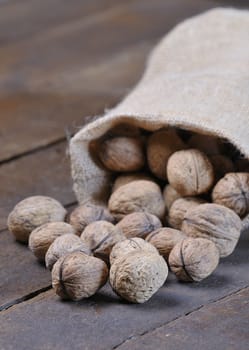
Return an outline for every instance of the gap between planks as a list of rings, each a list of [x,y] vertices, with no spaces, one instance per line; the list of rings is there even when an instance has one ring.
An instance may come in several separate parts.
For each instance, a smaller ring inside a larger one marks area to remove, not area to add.
[[[115,350],[122,346],[126,343],[129,343],[130,340],[134,340],[149,334],[153,332],[171,324],[177,321],[185,318],[185,317],[190,315],[200,310],[205,307],[209,306],[213,304],[216,304],[235,295],[248,288],[249,288],[249,285],[247,285],[235,290],[228,294],[217,299],[215,299],[211,301],[206,304],[203,304],[195,308],[194,309],[184,313],[184,314],[177,317],[156,327],[150,329],[137,335],[134,335],[127,338],[118,344],[114,346],[111,350]]]
[[[5,304],[1,306],[0,307],[0,312],[5,311],[16,305],[20,304],[24,302],[34,298],[40,294],[44,293],[51,289],[52,287],[52,285],[51,285],[44,287],[38,290],[32,292],[28,294],[16,299]]]

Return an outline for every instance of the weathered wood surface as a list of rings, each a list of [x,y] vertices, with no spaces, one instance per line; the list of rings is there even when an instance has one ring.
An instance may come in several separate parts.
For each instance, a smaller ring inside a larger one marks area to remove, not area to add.
[[[69,160],[66,152],[67,144],[63,142],[52,147],[20,158],[15,161],[4,164],[0,167],[0,191],[1,195],[0,218],[0,229],[6,228],[6,223],[7,215],[16,203],[28,196],[41,194],[53,197],[60,201],[65,205],[75,202],[75,198],[72,189],[72,184],[70,174],[70,169]]]
[[[71,347],[88,349],[132,348],[136,349],[168,348],[163,335],[170,333],[169,348],[183,348],[181,335],[189,345],[186,349],[197,348],[196,338],[191,340],[192,331],[197,333],[204,349],[215,348],[216,341],[220,349],[236,348],[245,350],[246,334],[239,329],[247,326],[248,298],[247,289],[241,290],[249,285],[248,259],[249,235],[244,234],[236,251],[231,257],[224,259],[214,275],[201,284],[180,284],[171,276],[163,289],[145,305],[130,305],[119,300],[107,285],[94,297],[79,303],[63,303],[49,290],[51,282],[50,273],[36,261],[27,247],[16,242],[6,229],[6,219],[9,212],[18,201],[27,196],[37,194],[51,195],[67,206],[76,201],[72,191],[69,161],[66,151],[67,146],[66,135],[74,132],[95,114],[103,114],[105,108],[110,108],[122,98],[141,76],[148,52],[161,36],[184,18],[221,4],[249,7],[248,1],[169,0],[129,0],[125,2],[109,0],[78,1],[38,0],[11,1],[0,1],[0,231],[0,349],[67,349]],[[213,324],[212,312],[216,313],[223,335],[225,328],[234,329],[234,333],[230,332],[227,342],[220,337]],[[213,337],[209,347],[204,329]],[[188,326],[180,333],[188,313]],[[155,343],[150,334],[155,327]],[[241,311],[241,319],[236,312],[236,308]],[[229,317],[222,323],[223,314]],[[204,328],[198,327],[198,321]],[[221,299],[230,294],[227,299]]]
[[[248,330],[249,328],[249,288],[245,288],[240,291],[217,302],[203,307],[187,316],[178,318],[178,319],[142,336],[130,341],[129,340],[119,347],[116,347],[120,350],[128,350],[132,349],[137,350],[144,349],[142,350],[156,349],[161,350],[169,349],[180,350],[185,349],[198,350],[201,348],[208,350],[212,350],[216,349],[223,350],[248,350],[249,336]]]
[[[26,23],[25,18],[33,18],[33,14],[24,13],[20,20],[22,24],[21,29],[27,32],[25,38],[19,41],[9,42],[9,45],[0,45],[0,104],[1,112],[0,116],[2,145],[0,151],[0,161],[10,159],[15,156],[55,141],[59,138],[65,137],[65,128],[69,127],[80,126],[84,116],[103,112],[105,107],[109,107],[119,100],[137,80],[143,69],[143,65],[137,70],[133,70],[133,57],[126,56],[126,50],[132,47],[158,39],[182,19],[214,6],[214,2],[195,0],[175,0],[174,2],[162,0],[146,1],[118,2],[102,11],[102,5],[97,13],[86,15],[84,7],[77,2],[78,13],[77,18],[66,21],[62,18],[62,23],[56,23],[51,27],[46,27],[46,9],[49,5],[47,0],[43,5],[35,6],[35,17],[40,6],[45,22],[41,19],[40,29],[33,35],[29,35],[30,29],[25,29]],[[0,31],[4,37],[16,32],[16,26],[0,21]],[[122,52],[127,60],[125,67],[115,65],[115,57],[119,57]],[[103,69],[103,64],[111,63],[114,56],[114,65],[109,69]],[[123,80],[121,85],[115,81],[120,75]],[[4,17],[4,4],[0,8],[0,14]],[[125,70],[131,79],[126,80]],[[14,5],[19,8],[21,4],[15,3]],[[143,60],[147,52],[142,56]]]
[[[149,302],[141,305],[129,304],[120,300],[111,290],[108,284],[94,296],[81,302],[61,302],[52,290],[38,295],[38,296],[0,313],[0,349],[10,349],[31,350],[35,344],[36,350],[49,349],[67,349],[71,346],[75,349],[109,349],[118,347],[128,339],[137,337],[169,323],[207,304],[223,298],[249,286],[248,252],[249,246],[249,238],[248,233],[243,235],[239,245],[233,255],[223,260],[214,274],[201,283],[178,283],[171,273],[165,285]],[[230,319],[230,325],[234,325],[237,333],[237,342],[240,342],[240,329],[244,324],[248,308],[248,301],[246,297],[241,299],[240,309],[247,306],[247,310],[242,319],[242,324],[238,323],[240,319],[238,313],[232,314],[221,307],[217,315],[217,320],[230,316],[235,318]],[[147,349],[156,349],[162,339],[157,340],[154,347],[153,338],[146,337]],[[143,348],[143,343],[138,343],[135,341],[127,345],[126,349]],[[191,328],[189,324],[183,332],[183,336],[190,337]],[[217,341],[222,342],[223,334],[221,328],[217,325],[221,332],[220,337],[216,335]],[[167,340],[158,349],[168,349]],[[174,331],[173,325],[172,332],[177,335],[178,328]],[[184,349],[192,349],[187,343]],[[172,342],[177,344],[177,338],[173,338]],[[247,350],[243,346],[236,349]],[[203,346],[205,350],[211,347]],[[202,336],[202,332],[196,336]],[[205,322],[205,316],[202,312],[203,317]],[[216,343],[214,338],[212,344]],[[34,268],[33,263],[30,268]]]

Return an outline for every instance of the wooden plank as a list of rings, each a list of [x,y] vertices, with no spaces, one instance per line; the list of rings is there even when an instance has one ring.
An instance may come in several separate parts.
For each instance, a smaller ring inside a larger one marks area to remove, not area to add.
[[[87,300],[75,303],[71,302],[61,302],[53,291],[49,291],[29,300],[0,313],[0,348],[7,349],[23,349],[32,349],[35,343],[36,349],[68,349],[73,344],[74,349],[82,349],[82,345],[86,349],[107,349],[114,348],[123,343],[129,338],[136,337],[168,323],[195,310],[208,303],[217,300],[248,286],[249,282],[248,257],[249,239],[248,233],[245,232],[234,254],[227,258],[222,260],[216,272],[209,278],[198,284],[178,283],[171,273],[166,285],[148,302],[140,305],[130,304],[120,300],[111,290],[108,285],[93,297]],[[8,283],[7,276],[3,275],[4,283]],[[29,272],[23,271],[21,275]]]
[[[1,3],[0,1],[0,45],[3,46],[28,38],[29,39],[41,32],[47,31],[51,28],[61,24],[80,19],[82,20],[87,17],[94,14],[108,9],[117,5],[117,1],[113,0],[73,0],[69,1],[53,0],[27,0],[23,1],[8,1]]]
[[[128,349],[138,350],[142,349],[145,350],[154,349],[163,350],[167,349],[182,350],[199,350],[200,346],[204,350],[211,350],[215,349],[224,350],[248,350],[249,336],[248,332],[249,326],[249,288],[245,288],[237,293],[222,300],[212,304],[203,307],[199,310],[155,330],[133,340],[129,340],[122,345],[115,348],[121,350],[130,350]]]
[[[0,232],[1,259],[0,280],[0,305],[1,303],[0,310],[3,305],[8,306],[15,300],[21,299],[35,291],[48,287],[51,283],[51,279],[50,272],[41,264],[37,261],[32,253],[27,246],[16,242],[13,237],[8,231]]]
[[[67,65],[73,65],[92,64],[95,62],[102,62],[104,58],[109,57],[119,50],[143,40],[158,38],[169,30],[176,24],[183,19],[209,8],[213,6],[213,3],[209,1],[191,0],[187,1],[179,0],[173,1],[158,0],[152,1],[147,0],[143,1],[136,1],[105,11],[97,16],[91,16],[85,20],[73,21],[67,24],[63,24],[48,31],[39,33],[36,37],[0,49],[1,60],[0,65],[0,71],[5,73],[4,83],[8,82],[10,89],[15,87],[13,79],[16,75],[20,86],[15,86],[20,88],[21,80],[24,77],[33,79],[40,75],[49,75],[59,71]],[[6,92],[6,84],[4,87]],[[20,75],[20,68],[22,72]]]
[[[64,136],[64,125],[74,121],[78,122],[80,115],[86,112],[90,114],[96,113],[96,109],[84,111],[85,102],[84,97],[89,94],[88,85],[84,78],[88,73],[109,60],[116,55],[120,58],[120,50],[124,54],[126,49],[139,43],[156,40],[184,18],[202,11],[213,6],[211,2],[196,0],[183,1],[179,0],[174,1],[156,0],[152,2],[147,1],[137,1],[110,9],[97,16],[90,17],[85,20],[67,23],[42,33],[38,33],[35,37],[0,49],[0,75],[1,110],[0,121],[4,148],[1,148],[0,160],[5,160],[27,151],[44,145]],[[109,107],[112,103],[107,98],[105,90],[105,82],[109,76],[119,76],[123,66],[115,66],[105,71],[102,76],[95,75],[95,79],[91,83],[92,95],[97,90],[99,98],[102,102],[98,106],[103,105],[104,98]],[[120,89],[118,84],[111,87],[112,94]],[[141,68],[135,78],[128,87],[131,87],[141,74]],[[133,66],[132,56],[130,61],[126,63],[125,69]],[[132,68],[131,73],[135,73]],[[99,84],[102,88],[100,92]],[[124,92],[118,96],[123,96]]]
[[[47,149],[45,149],[12,162],[5,164],[0,167],[0,191],[1,195],[0,216],[0,230],[6,228],[6,220],[9,213],[17,202],[28,196],[39,194],[54,197],[65,205],[74,202],[75,198],[72,189],[72,184],[70,176],[70,169],[68,156],[66,154],[66,150],[67,144],[64,142]]]
[[[60,75],[55,77],[49,84],[46,80],[33,82],[37,86],[33,88],[33,92],[29,92],[3,97],[0,100],[1,145],[0,154],[0,161],[5,161],[15,156],[48,144],[65,136],[67,129],[71,133],[83,125],[86,116],[94,115],[103,113],[104,109],[110,107],[120,99],[135,83],[142,73],[144,67],[145,59],[154,42],[147,42],[120,52],[109,60],[101,63],[95,67],[90,66],[86,69],[76,70],[73,68],[66,70]]]

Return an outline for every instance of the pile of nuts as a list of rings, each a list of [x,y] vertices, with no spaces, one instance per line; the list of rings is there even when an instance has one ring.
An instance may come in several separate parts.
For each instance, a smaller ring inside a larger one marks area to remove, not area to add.
[[[100,166],[113,174],[112,192],[106,207],[88,203],[79,206],[68,215],[64,207],[56,200],[43,196],[30,197],[18,203],[8,217],[8,227],[18,241],[26,243],[39,261],[45,262],[47,268],[52,271],[52,284],[56,292],[62,299],[79,300],[92,296],[109,280],[112,289],[121,297],[133,303],[144,303],[167,281],[168,269],[181,281],[200,281],[209,276],[218,267],[219,259],[231,255],[239,239],[242,226],[242,220],[249,212],[249,162],[241,158],[237,150],[226,141],[210,136],[201,135],[174,128],[161,129],[152,133],[127,125],[119,125],[94,142],[95,158]]]

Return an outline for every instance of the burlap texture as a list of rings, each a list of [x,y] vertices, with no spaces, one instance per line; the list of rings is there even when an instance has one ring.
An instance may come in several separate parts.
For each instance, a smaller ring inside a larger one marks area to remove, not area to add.
[[[187,20],[180,24],[162,39],[152,52],[149,58],[144,76],[131,93],[118,105],[113,109],[107,112],[104,116],[82,128],[71,140],[70,149],[72,173],[75,193],[79,202],[91,201],[100,202],[106,200],[110,187],[110,174],[99,167],[90,156],[89,149],[89,142],[102,136],[113,126],[122,122],[127,122],[152,131],[168,125],[176,126],[205,134],[217,135],[227,139],[235,145],[245,156],[249,158],[249,11],[217,8]]]

